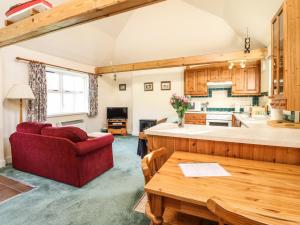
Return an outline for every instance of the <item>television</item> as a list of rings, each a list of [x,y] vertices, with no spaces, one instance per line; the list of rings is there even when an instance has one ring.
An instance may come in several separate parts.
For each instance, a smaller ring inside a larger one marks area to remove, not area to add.
[[[126,107],[107,107],[107,119],[128,119],[128,108]]]

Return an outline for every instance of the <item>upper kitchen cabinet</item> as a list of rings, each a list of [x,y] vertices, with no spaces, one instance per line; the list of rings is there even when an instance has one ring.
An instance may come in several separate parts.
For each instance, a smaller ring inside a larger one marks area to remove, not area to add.
[[[211,82],[217,82],[232,81],[231,72],[228,68],[228,64],[224,64],[213,67],[207,68],[208,74],[208,80]]]
[[[261,93],[260,87],[261,81],[261,64],[260,60],[255,62],[247,63],[245,68],[235,67],[232,71],[232,79],[233,83],[232,90],[232,95],[239,96],[246,96],[244,95],[251,96],[260,95]]]
[[[262,62],[258,61],[246,63],[246,68],[235,67],[231,71],[228,67],[228,63],[223,63],[214,65],[204,66],[189,68],[185,70],[184,84],[185,88],[185,95],[196,96],[208,96],[208,82],[219,82],[232,81],[233,84],[232,89],[232,94],[236,96],[255,96],[261,94],[260,88],[261,82],[261,63]]]
[[[184,85],[185,95],[196,96],[207,96],[208,94],[207,82],[208,80],[208,74],[207,69],[187,69],[186,71],[185,69],[184,80]]]
[[[272,20],[272,91],[271,95],[272,105],[273,108],[284,109],[291,111],[300,111],[300,40],[300,0],[286,0]]]

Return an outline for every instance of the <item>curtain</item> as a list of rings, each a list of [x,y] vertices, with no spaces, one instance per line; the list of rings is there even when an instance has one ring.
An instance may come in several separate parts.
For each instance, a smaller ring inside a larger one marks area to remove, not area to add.
[[[88,116],[91,117],[96,117],[98,114],[98,76],[96,75],[90,74],[89,77],[89,94],[88,99],[89,111]]]
[[[46,121],[47,113],[47,91],[46,72],[46,68],[45,64],[30,62],[28,66],[29,78],[29,86],[30,86],[35,97],[35,99],[33,100],[29,100],[27,106],[27,121],[39,122],[43,122]]]

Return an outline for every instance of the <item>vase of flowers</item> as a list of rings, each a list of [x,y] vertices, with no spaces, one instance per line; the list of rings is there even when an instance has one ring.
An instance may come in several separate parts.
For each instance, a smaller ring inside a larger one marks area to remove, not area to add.
[[[183,127],[184,125],[184,116],[187,110],[191,108],[191,97],[189,96],[179,96],[174,93],[171,97],[170,99],[170,103],[174,109],[175,109],[178,116],[178,125],[179,127]]]

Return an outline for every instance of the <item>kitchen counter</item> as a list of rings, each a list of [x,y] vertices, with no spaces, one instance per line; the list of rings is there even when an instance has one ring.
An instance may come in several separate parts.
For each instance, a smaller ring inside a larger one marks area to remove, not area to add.
[[[246,124],[248,124],[249,128],[225,127],[206,126],[200,125],[191,125],[187,124],[182,128],[178,128],[177,124],[167,123],[163,123],[150,128],[145,131],[146,135],[172,137],[207,140],[226,142],[238,143],[251,144],[273,146],[283,147],[300,148],[300,130],[293,129],[277,128],[271,128],[266,125],[266,120],[262,120],[260,125],[260,122],[254,121],[251,125],[251,118],[249,118],[248,122],[245,122],[247,118],[242,118]],[[244,115],[240,115],[240,119],[241,117]]]
[[[185,113],[200,114],[204,114],[211,115],[209,114],[220,115],[234,115],[245,127],[250,128],[273,128],[269,126],[268,126],[267,122],[269,118],[266,116],[259,116],[252,118],[251,118],[247,115],[249,114],[232,112],[216,111],[204,111],[194,110],[190,110]]]
[[[275,129],[273,128],[267,124],[269,117],[265,116],[259,116],[253,117],[253,118],[248,116],[247,114],[239,113],[234,113],[234,117],[235,116],[237,120],[241,121],[242,124],[247,128],[264,128]]]

